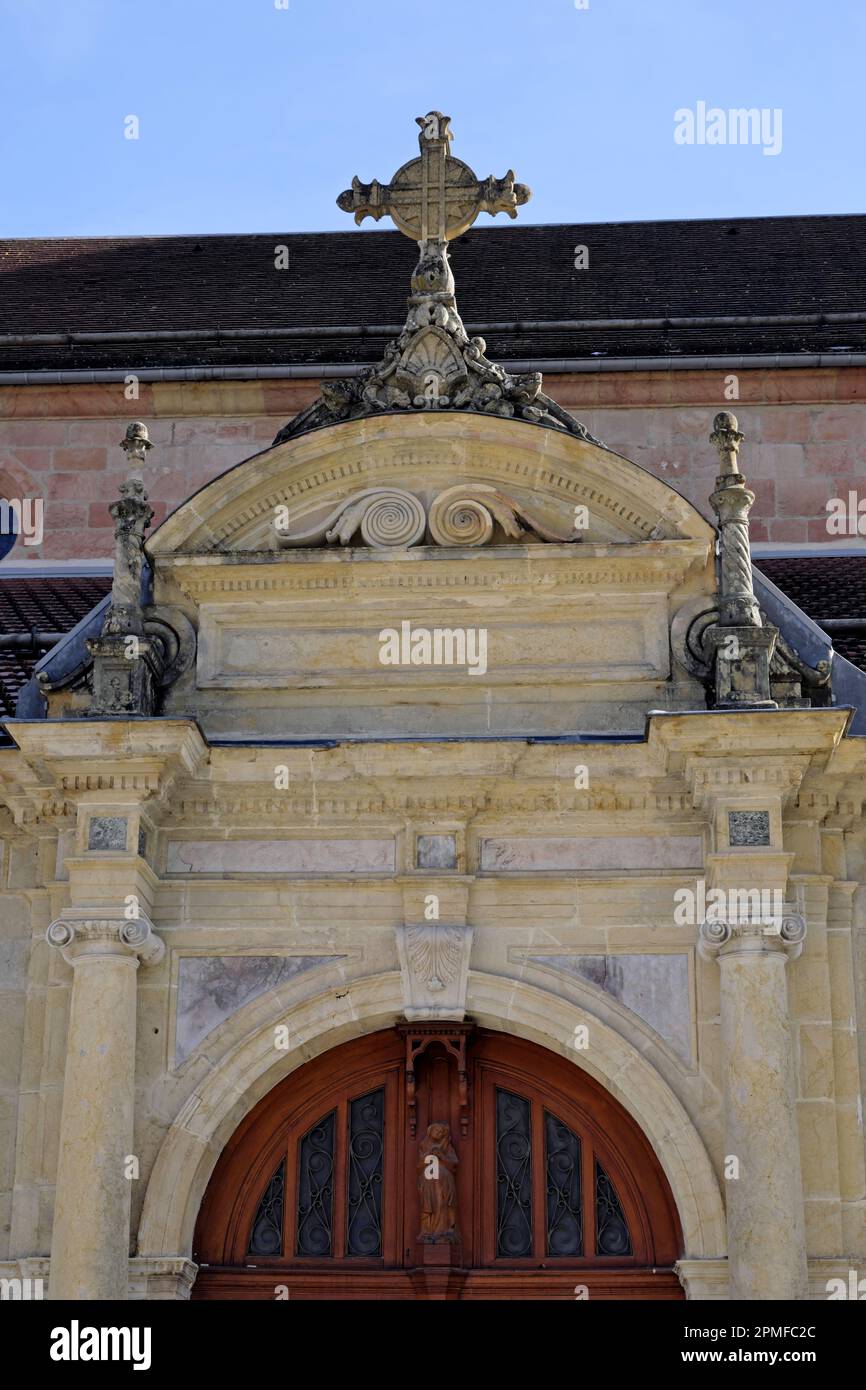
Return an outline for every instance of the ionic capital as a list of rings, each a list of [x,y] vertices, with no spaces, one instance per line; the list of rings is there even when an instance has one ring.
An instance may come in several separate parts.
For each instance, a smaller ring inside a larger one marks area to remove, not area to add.
[[[73,966],[85,959],[113,957],[132,958],[145,965],[155,965],[161,961],[165,952],[164,942],[157,936],[149,919],[142,915],[133,919],[75,915],[71,912],[51,922],[46,931],[46,941],[59,949],[67,963]]]
[[[701,925],[699,931],[699,952],[706,959],[716,959],[729,955],[759,954],[782,952],[791,960],[798,958],[802,951],[807,929],[805,919],[799,913],[791,913],[782,917],[780,921],[706,919]]]

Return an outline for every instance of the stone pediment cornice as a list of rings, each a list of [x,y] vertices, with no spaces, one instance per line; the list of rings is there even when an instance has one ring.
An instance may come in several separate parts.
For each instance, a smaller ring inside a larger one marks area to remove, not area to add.
[[[295,438],[242,462],[206,486],[163,523],[147,543],[148,553],[158,561],[171,554],[276,550],[275,523],[290,537],[312,530],[358,494],[369,489],[400,489],[416,498],[428,521],[430,509],[441,494],[458,487],[492,489],[535,534],[578,539],[575,548],[587,542],[697,539],[711,543],[714,531],[693,507],[666,484],[603,447],[575,437],[507,420],[447,414],[392,417],[351,421]],[[458,538],[443,516],[438,519],[440,543],[451,544]],[[499,542],[509,537],[496,517]],[[587,515],[576,520],[577,507],[585,508]]]

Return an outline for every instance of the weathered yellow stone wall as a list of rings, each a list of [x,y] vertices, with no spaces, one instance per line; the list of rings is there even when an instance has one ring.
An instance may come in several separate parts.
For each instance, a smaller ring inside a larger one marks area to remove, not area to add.
[[[704,876],[717,844],[712,814],[697,805],[681,737],[712,757],[730,732],[728,793],[749,754],[766,769],[763,791],[748,780],[746,804],[783,789],[783,843],[791,857],[788,898],[802,888],[809,933],[801,959],[786,964],[796,1077],[808,1255],[828,1261],[866,1258],[861,1076],[862,1002],[852,964],[852,905],[862,941],[863,836],[845,793],[862,773],[860,746],[843,743],[832,753],[841,717],[832,711],[790,712],[773,717],[786,725],[771,749],[760,715],[670,716],[645,744],[528,745],[525,742],[216,750],[170,775],[95,727],[71,764],[43,725],[18,730],[29,768],[35,759],[64,785],[20,805],[21,829],[9,831],[4,852],[3,935],[18,963],[4,1016],[4,1246],[0,1258],[47,1256],[50,1242],[72,969],[43,939],[46,926],[70,901],[120,913],[128,891],[140,894],[166,958],[138,970],[134,1148],[141,1177],[131,1184],[133,1248],[146,1209],[144,1254],[189,1256],[154,1239],[154,1222],[190,1239],[196,1203],[223,1143],[251,1104],[293,1066],[357,1033],[388,1025],[400,1015],[404,998],[395,930],[405,922],[422,921],[425,897],[439,895],[441,920],[474,927],[466,1010],[487,1025],[534,1037],[586,1066],[626,1104],[649,1132],[677,1195],[692,1258],[724,1255],[724,1236],[714,1218],[725,1195],[718,965],[697,953],[698,925],[674,922],[674,893]],[[307,968],[245,1003],[176,1064],[180,963],[191,956],[284,955],[343,958]],[[686,955],[689,1058],[599,986],[560,967],[563,958]],[[277,856],[293,840],[341,841],[360,867],[353,874],[220,869],[233,843],[270,841]],[[455,834],[458,857],[454,871],[413,866],[416,834]],[[87,849],[89,818],[123,814],[128,820],[126,849]],[[631,866],[565,872],[524,864],[583,846],[598,860]],[[393,872],[365,872],[359,842],[394,841]],[[23,755],[0,751],[0,767],[9,787],[24,785]],[[700,841],[695,868],[661,868],[672,843],[687,857],[692,839]],[[690,1144],[706,1156],[689,1195],[682,1157]],[[271,1032],[288,1021],[293,1046],[288,1054],[275,1052]],[[577,1024],[587,1022],[590,1044],[584,1053],[569,1046]],[[498,845],[498,868],[482,868],[482,844]],[[135,854],[140,816],[147,833],[147,861]],[[274,767],[289,767],[289,787],[275,791]],[[586,765],[590,784],[574,788],[574,766]]]

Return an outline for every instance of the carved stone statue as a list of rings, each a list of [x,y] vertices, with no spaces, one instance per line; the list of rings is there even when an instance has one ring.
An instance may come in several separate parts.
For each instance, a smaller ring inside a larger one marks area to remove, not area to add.
[[[439,1122],[430,1125],[420,1143],[417,1167],[420,1213],[420,1228],[418,1240],[423,1243],[459,1243],[460,1235],[457,1226],[457,1199],[455,1175],[458,1159],[451,1142],[450,1128],[447,1124]]]

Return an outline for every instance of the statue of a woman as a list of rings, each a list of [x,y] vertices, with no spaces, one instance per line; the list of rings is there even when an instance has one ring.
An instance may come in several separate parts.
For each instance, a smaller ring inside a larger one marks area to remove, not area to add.
[[[457,1223],[457,1200],[455,1172],[459,1160],[451,1144],[450,1127],[443,1123],[432,1123],[420,1143],[417,1168],[420,1212],[420,1224],[419,1241],[425,1243],[458,1243],[460,1239]]]

